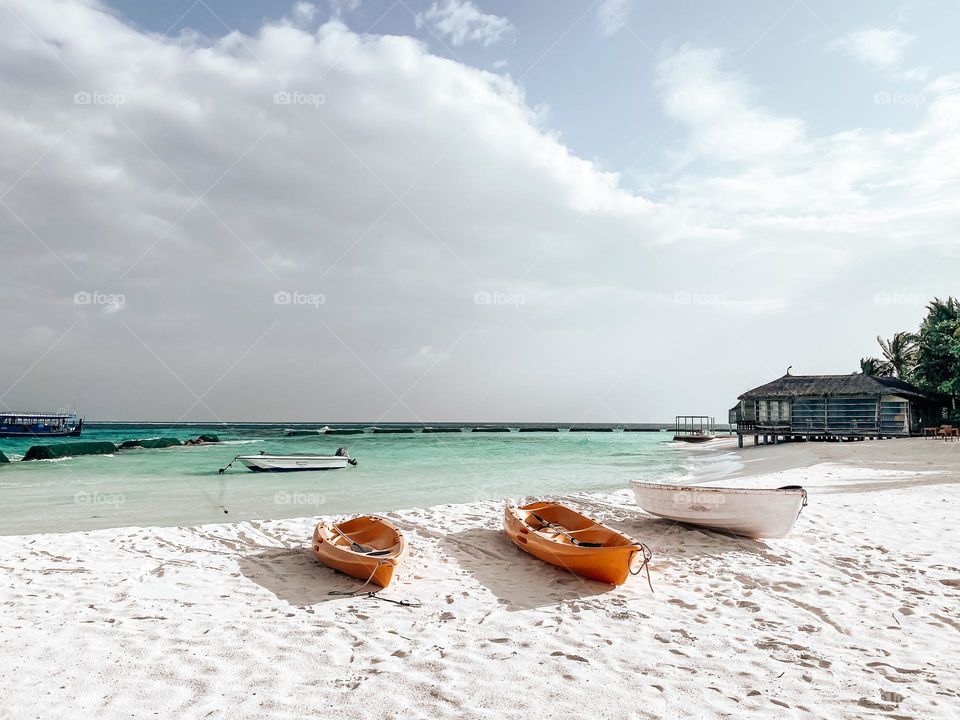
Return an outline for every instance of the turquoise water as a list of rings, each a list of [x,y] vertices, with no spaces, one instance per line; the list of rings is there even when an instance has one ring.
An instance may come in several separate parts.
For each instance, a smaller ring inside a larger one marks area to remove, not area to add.
[[[16,462],[0,466],[0,485],[4,500],[0,515],[0,534],[67,531],[135,525],[190,525],[203,523],[379,511],[410,507],[573,492],[608,491],[624,488],[631,479],[666,480],[687,476],[699,461],[696,450],[670,442],[672,433],[629,432],[591,433],[551,432],[511,433],[375,434],[284,438],[283,429],[291,425],[149,425],[89,424],[81,440],[107,440],[117,443],[126,439],[164,436],[182,439],[215,432],[225,444],[122,452],[107,456],[85,456],[52,461]],[[344,445],[359,462],[357,467],[325,472],[287,473],[251,473],[237,463],[222,476],[216,472],[238,454],[332,452]],[[20,456],[33,442],[0,438],[0,449],[13,460]]]

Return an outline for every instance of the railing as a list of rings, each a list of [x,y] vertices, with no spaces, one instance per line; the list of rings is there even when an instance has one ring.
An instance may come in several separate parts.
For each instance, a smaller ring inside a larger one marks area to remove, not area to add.
[[[876,422],[846,421],[838,421],[834,419],[827,424],[822,423],[784,422],[772,422],[738,421],[736,425],[736,432],[743,434],[781,433],[786,434],[820,434],[835,435],[854,434],[859,435],[880,434],[881,430],[885,434],[895,434],[895,429],[891,427],[880,427]]]

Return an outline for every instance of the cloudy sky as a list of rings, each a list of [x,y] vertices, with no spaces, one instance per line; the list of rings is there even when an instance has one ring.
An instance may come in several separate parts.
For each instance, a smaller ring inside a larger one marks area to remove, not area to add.
[[[443,0],[193,1],[0,0],[0,268],[0,407],[57,407],[72,401],[91,419],[650,421],[685,413],[724,414],[740,392],[784,373],[850,372],[875,349],[875,336],[917,327],[926,299],[959,291],[960,66],[954,43],[960,5],[947,3],[663,0]]]

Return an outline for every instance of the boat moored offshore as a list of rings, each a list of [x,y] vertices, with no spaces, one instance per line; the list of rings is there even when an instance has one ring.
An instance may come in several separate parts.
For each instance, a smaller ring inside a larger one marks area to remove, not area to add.
[[[256,455],[238,455],[225,467],[220,469],[218,473],[223,474],[233,463],[238,461],[250,470],[256,472],[284,472],[329,470],[346,468],[348,464],[353,466],[357,465],[357,460],[350,457],[347,449],[340,447],[333,456],[310,454],[298,454],[278,455],[262,452]]]
[[[70,412],[43,413],[31,412],[5,411],[0,414],[0,437],[76,437],[81,435],[83,424],[83,419]]]

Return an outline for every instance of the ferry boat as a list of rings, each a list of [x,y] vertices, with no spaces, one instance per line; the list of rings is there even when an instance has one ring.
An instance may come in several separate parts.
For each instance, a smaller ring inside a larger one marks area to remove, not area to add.
[[[9,411],[0,411],[0,437],[76,437],[81,435],[84,420],[73,413],[64,412],[56,413],[44,413]]]

